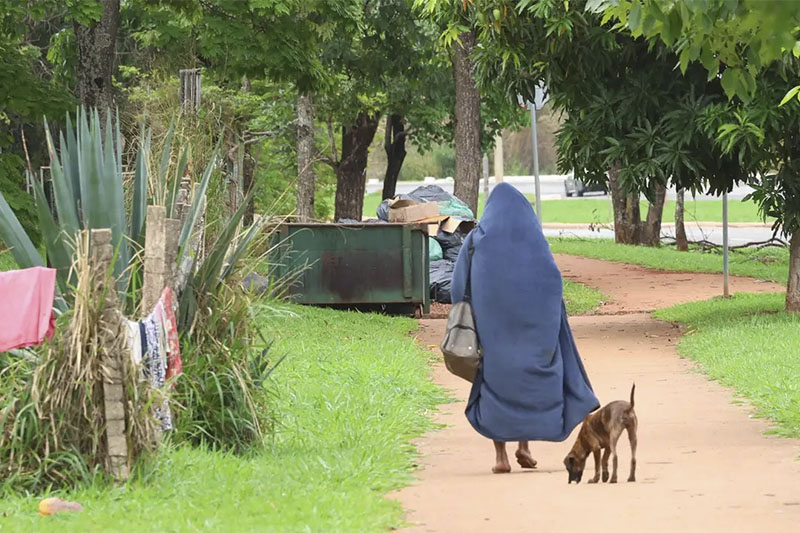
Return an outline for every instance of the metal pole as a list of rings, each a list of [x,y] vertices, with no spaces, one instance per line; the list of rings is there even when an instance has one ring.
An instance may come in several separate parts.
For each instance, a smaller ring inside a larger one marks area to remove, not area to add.
[[[722,214],[723,222],[723,281],[724,285],[723,290],[723,294],[726,298],[730,296],[729,291],[729,252],[728,229],[728,201],[727,192],[723,192],[723,212]]]
[[[486,197],[488,198],[489,188],[489,159],[487,154],[484,153],[482,163],[483,169],[483,180],[484,178],[483,190]]]
[[[536,108],[535,103],[529,102],[528,103],[531,115],[532,141],[533,165],[535,184],[535,193],[536,213],[541,224],[542,221],[541,191],[539,172],[538,149],[536,114]]]

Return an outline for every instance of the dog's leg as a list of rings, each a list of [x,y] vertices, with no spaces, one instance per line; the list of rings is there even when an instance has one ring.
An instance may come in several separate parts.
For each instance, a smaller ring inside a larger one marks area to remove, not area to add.
[[[593,484],[598,483],[600,479],[601,471],[600,449],[598,448],[593,450],[593,454],[595,466],[595,475],[592,479],[587,482]]]
[[[635,418],[633,421],[627,428],[628,435],[631,449],[631,464],[629,477],[627,481],[630,482],[635,482],[636,466],[637,433],[637,422]]]
[[[609,470],[608,463],[610,455],[610,448],[606,447],[603,452],[602,463],[602,480],[605,484],[609,479]]]
[[[612,468],[611,477],[608,483],[617,483],[618,460],[617,449],[617,443],[621,435],[622,429],[614,428],[609,436],[609,447],[611,452],[612,462]]]

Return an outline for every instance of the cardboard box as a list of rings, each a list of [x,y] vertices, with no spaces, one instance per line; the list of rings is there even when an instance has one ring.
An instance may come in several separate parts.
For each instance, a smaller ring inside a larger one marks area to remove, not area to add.
[[[475,225],[475,221],[464,220],[452,217],[448,217],[447,220],[443,221],[440,226],[443,231],[447,233],[453,233],[459,229],[465,234],[474,229]]]
[[[429,218],[438,216],[439,212],[439,207],[437,203],[433,202],[417,202],[412,200],[398,199],[389,203],[389,222],[393,223],[416,222]]]
[[[465,234],[472,230],[475,226],[475,222],[448,216],[438,216],[420,220],[419,222],[428,225],[428,235],[432,237],[436,236],[440,230],[451,234],[460,229]]]

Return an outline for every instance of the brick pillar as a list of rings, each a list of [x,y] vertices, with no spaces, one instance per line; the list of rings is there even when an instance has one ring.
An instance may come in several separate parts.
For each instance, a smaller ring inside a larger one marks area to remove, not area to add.
[[[110,275],[112,258],[114,251],[112,244],[112,231],[108,229],[96,229],[90,233],[93,270],[99,278],[95,280],[95,289],[99,295],[105,292],[104,306],[98,327],[100,333],[104,373],[103,380],[104,410],[106,429],[107,461],[106,468],[117,480],[126,480],[130,473],[128,461],[128,446],[126,433],[124,377],[125,367],[123,358],[126,354],[119,350],[119,335],[124,329],[121,316],[117,307],[117,296],[113,281]],[[106,282],[110,284],[109,290],[105,291]]]

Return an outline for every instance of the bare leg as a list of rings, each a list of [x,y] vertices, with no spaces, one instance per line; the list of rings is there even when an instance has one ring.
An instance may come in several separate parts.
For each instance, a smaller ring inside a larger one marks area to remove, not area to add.
[[[536,468],[537,463],[535,459],[533,458],[529,449],[529,445],[528,441],[519,441],[519,446],[517,451],[515,455],[517,459],[518,464],[523,468],[527,468],[531,469]]]
[[[502,473],[507,473],[511,471],[509,460],[506,451],[506,447],[504,442],[494,441],[493,440],[494,444],[496,453],[496,465],[492,468],[493,473],[497,474]]]
[[[595,474],[593,478],[587,482],[593,484],[598,483],[600,479],[601,471],[601,467],[600,448],[593,450],[593,455],[595,467]]]
[[[635,482],[636,466],[636,456],[637,440],[636,423],[631,427],[627,427],[628,434],[631,450],[631,467],[628,482]]]
[[[609,478],[609,472],[608,463],[610,455],[610,448],[605,448],[603,453],[602,462],[602,478],[603,482],[607,482]]]

